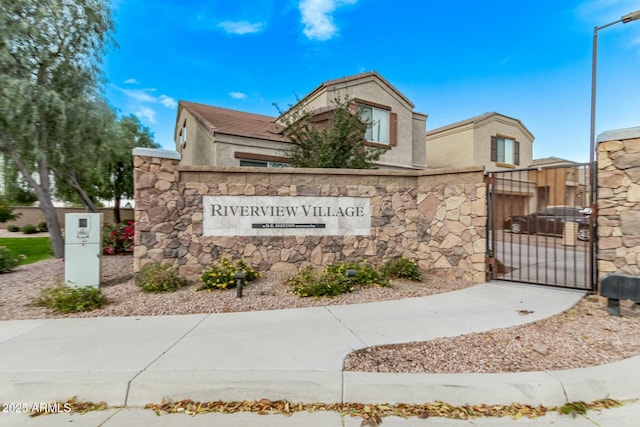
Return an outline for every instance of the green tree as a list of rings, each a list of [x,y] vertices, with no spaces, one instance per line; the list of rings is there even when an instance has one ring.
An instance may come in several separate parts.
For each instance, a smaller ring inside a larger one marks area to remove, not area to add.
[[[64,256],[64,244],[52,201],[51,168],[60,165],[55,153],[64,153],[68,130],[67,115],[82,101],[95,95],[99,80],[98,64],[111,39],[113,24],[110,7],[104,0],[3,0],[0,5],[0,150],[16,165],[24,180],[36,193],[50,233],[54,255],[58,258]],[[85,147],[86,156],[94,155],[91,148]]]
[[[17,219],[21,214],[13,214],[13,208],[6,197],[0,195],[0,223],[3,223]]]
[[[369,169],[375,167],[372,163],[380,158],[385,150],[366,146],[365,133],[367,124],[358,111],[352,111],[352,101],[347,98],[335,100],[327,122],[318,122],[312,111],[304,109],[290,114],[283,132],[292,144],[291,148],[282,151],[291,159],[291,167]]]
[[[112,108],[101,99],[96,97],[78,100],[67,109],[66,120],[65,141],[51,157],[51,169],[55,178],[55,195],[66,201],[80,202],[88,212],[97,212],[96,206],[101,188],[105,179],[101,173],[101,163],[109,160],[104,157],[108,154],[108,148],[114,141],[117,125],[116,115]]]
[[[8,160],[3,154],[0,160],[3,164],[3,181],[4,185],[3,192],[6,199],[9,203],[15,206],[32,206],[38,199],[34,191],[21,179],[21,175],[14,163]]]
[[[138,147],[156,148],[160,147],[153,140],[153,133],[141,123],[134,114],[120,118],[117,122],[113,133],[110,142],[104,146],[98,170],[102,179],[97,193],[102,199],[114,200],[114,216],[116,224],[121,221],[120,212],[120,206],[122,198],[132,198],[134,194],[133,175],[133,162],[132,149]]]

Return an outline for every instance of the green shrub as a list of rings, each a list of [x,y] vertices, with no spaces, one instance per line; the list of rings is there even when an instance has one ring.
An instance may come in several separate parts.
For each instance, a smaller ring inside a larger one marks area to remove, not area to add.
[[[135,280],[136,284],[145,292],[152,292],[175,291],[180,288],[191,284],[191,282],[185,278],[179,276],[174,268],[168,264],[146,264],[137,274]]]
[[[4,246],[0,246],[0,274],[10,272],[18,265],[19,261],[14,256],[12,252]]]
[[[46,221],[42,221],[38,223],[37,230],[40,232],[48,232],[48,227]]]
[[[13,208],[10,203],[7,197],[4,196],[0,196],[0,224],[8,221],[12,221],[16,219],[21,215],[20,213],[16,214],[13,213]]]
[[[342,262],[327,266],[326,271],[329,275],[346,276],[347,269],[353,270],[357,273],[352,279],[354,285],[365,287],[373,285],[388,287],[391,285],[387,277],[370,264],[366,262]]]
[[[395,278],[404,278],[414,280],[421,280],[421,271],[417,264],[412,260],[405,257],[400,258],[388,261],[382,268],[382,272],[388,277]]]
[[[20,227],[14,224],[13,225],[9,225],[7,226],[7,230],[10,232],[16,232],[20,231]]]
[[[223,289],[232,288],[236,286],[236,281],[235,276],[236,272],[241,271],[245,274],[244,284],[260,277],[259,273],[255,270],[247,265],[243,260],[238,260],[234,263],[230,260],[222,258],[212,265],[209,270],[205,271],[199,280],[201,284],[198,290]]]
[[[311,266],[301,269],[297,276],[286,280],[287,283],[293,286],[291,293],[304,297],[336,296],[354,291],[356,286],[365,287],[374,285],[383,286],[390,286],[389,280],[368,263],[350,262],[344,263],[337,263],[327,267],[323,271],[319,271]],[[356,274],[351,278],[347,277],[346,270],[354,270]]]
[[[21,228],[21,232],[24,234],[34,234],[38,232],[38,231],[37,227],[31,224],[26,224]]]
[[[328,274],[327,271],[319,271],[311,266],[306,266],[300,270],[298,276],[286,279],[287,283],[293,286],[291,293],[304,297],[316,297],[327,296],[331,297],[346,293],[352,292],[354,287],[349,279],[346,275]]]
[[[61,285],[55,288],[42,289],[39,297],[34,300],[35,305],[47,307],[62,313],[66,313],[88,311],[102,307],[105,303],[105,299],[99,288],[90,287],[79,287],[77,288]]]

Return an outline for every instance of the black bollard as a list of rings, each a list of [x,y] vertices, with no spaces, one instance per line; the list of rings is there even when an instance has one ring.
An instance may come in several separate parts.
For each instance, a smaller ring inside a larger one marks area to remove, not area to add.
[[[243,284],[244,281],[246,277],[245,273],[241,271],[237,271],[234,277],[236,281],[236,297],[238,298],[242,298]]]
[[[353,282],[357,273],[357,271],[353,269],[347,269],[345,273],[349,281],[351,286],[353,287]]]

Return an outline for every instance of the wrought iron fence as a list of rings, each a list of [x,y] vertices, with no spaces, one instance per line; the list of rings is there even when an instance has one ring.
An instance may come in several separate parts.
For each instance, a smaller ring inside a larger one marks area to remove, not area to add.
[[[593,167],[588,164],[573,164],[560,166],[491,172],[487,174],[488,198],[488,274],[491,279],[513,281],[589,290],[595,290],[596,266],[594,260],[596,237],[595,227],[596,221]]]

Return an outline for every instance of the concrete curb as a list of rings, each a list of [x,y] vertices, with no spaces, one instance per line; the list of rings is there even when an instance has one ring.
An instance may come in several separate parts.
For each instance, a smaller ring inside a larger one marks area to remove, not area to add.
[[[140,408],[149,403],[158,403],[164,398],[176,401],[186,399],[198,401],[228,401],[269,399],[273,400],[284,399],[294,402],[315,402],[336,403],[341,402],[422,404],[426,402],[443,401],[456,405],[475,404],[508,404],[514,402],[535,405],[555,406],[574,401],[591,401],[607,398],[623,400],[640,398],[640,356],[613,363],[586,368],[565,370],[511,373],[446,374],[382,373],[321,371],[271,370],[146,371],[142,372],[125,371],[110,372],[13,372],[0,374],[0,396],[11,396],[11,401],[52,401],[73,397],[60,395],[61,390],[68,390],[83,399],[91,401],[107,401],[109,405]]]
[[[565,370],[510,373],[474,374],[407,374],[345,372],[343,384],[344,388],[343,400],[347,402],[388,403],[411,403],[416,404],[441,400],[455,405],[474,404],[505,404],[516,402],[525,404],[553,406],[576,401],[593,401],[609,397],[621,400],[640,398],[640,356],[613,363],[585,368]]]
[[[234,401],[267,399],[274,400],[286,399],[292,402],[318,402],[333,403],[340,402],[342,398],[342,373],[338,371],[257,370],[210,370],[206,371],[148,371],[141,374],[131,383],[127,400],[127,407],[141,407],[149,403],[158,403],[164,398],[176,401],[187,399],[198,401]]]

